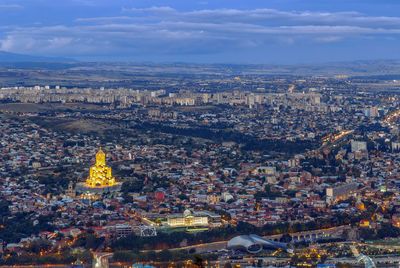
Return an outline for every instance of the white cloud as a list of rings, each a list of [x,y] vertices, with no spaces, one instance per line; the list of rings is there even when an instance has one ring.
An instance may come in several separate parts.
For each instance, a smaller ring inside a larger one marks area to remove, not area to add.
[[[154,7],[144,8],[123,8],[122,11],[125,12],[129,12],[136,13],[145,12],[164,13],[174,13],[178,12],[173,8],[168,6],[162,6],[158,7],[156,6],[152,6]]]
[[[319,37],[315,39],[317,42],[324,43],[330,43],[339,41],[343,39],[343,37],[335,36],[328,36],[324,37]]]
[[[141,17],[137,17],[121,16],[117,16],[113,17],[104,17],[84,18],[79,18],[74,20],[75,22],[79,22],[86,23],[84,22],[97,23],[107,23],[119,21],[121,22],[125,21],[129,22],[130,21],[144,21],[149,20],[149,17],[144,17],[146,18]]]
[[[57,55],[62,51],[65,56],[120,54],[167,53],[198,53],[217,52],[226,50],[249,49],[262,47],[270,43],[291,45],[300,40],[310,40],[316,43],[340,42],[348,38],[373,38],[379,35],[386,37],[397,37],[400,33],[400,17],[380,17],[368,16],[355,12],[341,12],[331,13],[327,12],[291,11],[281,11],[273,9],[256,9],[250,10],[228,9],[209,9],[181,12],[171,7],[165,6],[158,7],[154,6],[147,8],[127,8],[123,9],[124,16],[84,18],[75,19],[71,25],[24,27],[16,27],[3,32],[3,37],[0,41],[1,49],[13,52],[22,52],[31,51],[37,54],[43,53]]]
[[[15,4],[8,4],[10,5],[4,4],[0,4],[0,9],[16,9],[23,8],[23,6]]]
[[[367,16],[355,11],[347,12],[319,12],[303,11],[299,12],[295,11],[282,11],[274,9],[254,9],[250,10],[228,9],[209,9],[197,10],[186,12],[180,12],[173,8],[168,6],[164,6],[158,7],[154,6],[149,8],[125,8],[122,10],[126,12],[137,13],[144,12],[161,14],[163,16],[159,19],[174,20],[178,20],[204,22],[203,21],[220,23],[227,22],[231,22],[266,23],[270,23],[288,25],[292,24],[297,25],[299,24],[304,25],[310,24],[317,25],[340,25],[363,26],[385,27],[396,26],[400,26],[400,17]]]

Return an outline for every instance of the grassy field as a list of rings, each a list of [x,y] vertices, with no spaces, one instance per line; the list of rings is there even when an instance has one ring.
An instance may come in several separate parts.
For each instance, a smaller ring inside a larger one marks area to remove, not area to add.
[[[90,134],[97,133],[97,135],[101,135],[105,133],[105,131],[109,131],[118,129],[118,127],[100,120],[93,119],[87,120],[80,119],[76,120],[64,119],[58,119],[38,117],[39,118],[31,118],[32,121],[36,123],[45,128],[49,128],[60,131],[66,131],[70,133]]]
[[[396,246],[400,246],[400,239],[394,239],[392,240],[379,240],[369,241],[366,243],[371,244],[379,245]]]
[[[42,104],[26,103],[0,103],[0,111],[11,112],[30,112],[34,113],[45,112],[52,112],[56,111],[60,112],[65,111],[100,111],[104,108],[99,105],[80,103],[46,103]]]
[[[163,231],[168,233],[179,232],[190,232],[188,233],[199,232],[206,231],[209,229],[207,228],[190,228],[182,227],[179,227],[175,228],[169,228],[163,229]]]
[[[184,227],[180,227],[176,228],[169,228],[163,229],[163,231],[168,233],[179,232],[185,232],[186,230],[186,228]]]

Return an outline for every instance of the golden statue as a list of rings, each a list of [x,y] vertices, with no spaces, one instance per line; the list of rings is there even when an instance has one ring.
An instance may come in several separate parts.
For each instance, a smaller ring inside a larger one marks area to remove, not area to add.
[[[102,150],[101,147],[98,152],[96,154],[96,164],[92,167],[90,169],[90,174],[87,180],[86,181],[86,185],[90,187],[107,187],[114,186],[115,184],[115,179],[116,178],[112,177],[111,170],[111,168],[106,166],[105,159],[105,154]]]

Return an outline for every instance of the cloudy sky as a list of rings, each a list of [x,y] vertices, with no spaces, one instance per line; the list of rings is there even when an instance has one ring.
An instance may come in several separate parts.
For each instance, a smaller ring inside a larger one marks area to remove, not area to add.
[[[396,0],[203,0],[196,1],[184,0],[0,0],[0,50],[11,52],[41,56],[69,57],[84,61],[128,61],[216,63],[303,63],[341,61],[365,59],[400,59],[400,1]]]

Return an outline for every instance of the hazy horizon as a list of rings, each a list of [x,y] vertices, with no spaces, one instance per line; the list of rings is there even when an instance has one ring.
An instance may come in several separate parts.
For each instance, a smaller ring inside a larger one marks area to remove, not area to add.
[[[273,0],[268,2],[257,0],[245,3],[237,0],[203,1],[154,0],[133,2],[126,0],[107,1],[77,0],[56,1],[44,0],[39,1],[15,0],[13,1],[0,1],[0,51],[37,56],[72,58],[79,61],[150,62],[167,62],[231,64],[300,64],[371,60],[399,59],[400,16],[396,12],[400,7],[400,2],[391,0],[384,2],[352,0],[348,1],[323,1]]]

